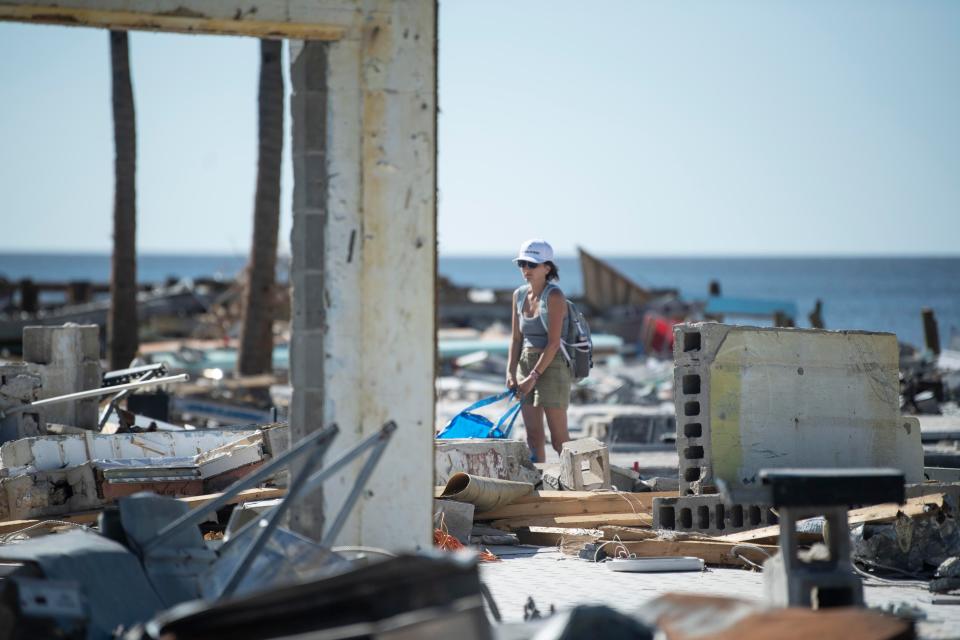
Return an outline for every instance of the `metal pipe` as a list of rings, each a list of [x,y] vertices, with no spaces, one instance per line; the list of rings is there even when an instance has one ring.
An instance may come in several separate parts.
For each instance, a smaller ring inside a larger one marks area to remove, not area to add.
[[[184,382],[189,380],[189,375],[184,373],[145,381],[139,381],[101,388],[82,391],[35,401],[27,404],[10,408],[0,412],[0,419],[10,415],[38,407],[70,401],[107,395],[130,389],[135,389],[143,387],[163,384]]]
[[[335,460],[309,477],[304,486],[302,495],[307,495],[324,483],[328,478],[346,466],[368,449],[375,445],[385,437],[389,437],[396,428],[395,423],[389,422],[377,432],[369,436]],[[266,510],[263,514],[240,527],[221,547],[221,553],[225,553],[236,541],[241,540],[245,533],[264,519],[270,517],[277,507],[273,506]]]
[[[124,398],[135,390],[133,389],[126,389],[121,391],[114,397],[111,400],[104,412],[98,423],[98,430],[101,432],[109,417],[116,408],[117,404]],[[134,382],[144,382],[153,378],[160,370],[156,369],[151,371],[148,371]]]
[[[257,470],[238,480],[217,498],[205,505],[187,512],[162,529],[142,546],[145,552],[184,528],[198,525],[206,519],[206,515],[226,505],[239,492],[256,485],[272,475],[277,470],[284,467],[291,461],[310,451],[311,445],[324,449],[338,432],[338,425],[332,425],[311,434],[292,445],[290,449]]]

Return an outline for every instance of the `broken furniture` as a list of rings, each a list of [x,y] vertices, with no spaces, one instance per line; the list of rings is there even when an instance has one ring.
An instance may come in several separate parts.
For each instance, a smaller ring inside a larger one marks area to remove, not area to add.
[[[850,555],[850,539],[847,512],[849,506],[858,504],[903,503],[905,499],[903,472],[893,469],[782,469],[778,470],[762,470],[759,475],[762,488],[769,497],[768,502],[780,512],[780,553],[764,562],[764,581],[769,599],[776,605],[820,609],[836,607],[859,606],[863,604],[863,588],[861,578],[854,573]],[[798,537],[798,521],[820,515],[825,519],[824,537],[827,546],[815,545],[808,554],[800,551]]]

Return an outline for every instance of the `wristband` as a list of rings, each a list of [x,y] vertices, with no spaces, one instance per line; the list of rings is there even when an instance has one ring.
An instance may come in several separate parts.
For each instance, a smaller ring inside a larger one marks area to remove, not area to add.
[[[541,375],[536,369],[533,369],[530,374],[531,378],[532,376],[535,381],[537,381]]]

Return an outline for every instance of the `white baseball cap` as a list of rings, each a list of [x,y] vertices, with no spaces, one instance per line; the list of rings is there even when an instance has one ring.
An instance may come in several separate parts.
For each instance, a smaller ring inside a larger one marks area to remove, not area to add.
[[[553,260],[553,250],[549,243],[540,239],[531,239],[524,242],[521,246],[517,257],[513,259],[513,262],[526,261],[539,264]]]

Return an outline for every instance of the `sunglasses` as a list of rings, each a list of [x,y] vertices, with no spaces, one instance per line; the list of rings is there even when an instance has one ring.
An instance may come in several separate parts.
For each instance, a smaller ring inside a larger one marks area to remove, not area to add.
[[[522,269],[534,269],[541,265],[537,263],[521,260],[517,262],[518,267]]]

